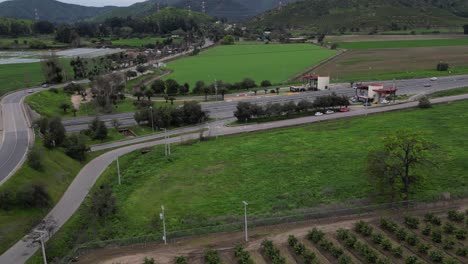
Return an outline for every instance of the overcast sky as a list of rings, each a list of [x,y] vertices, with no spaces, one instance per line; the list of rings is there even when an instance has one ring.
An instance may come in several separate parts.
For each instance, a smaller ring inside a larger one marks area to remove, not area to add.
[[[89,6],[104,6],[108,5],[119,6],[128,6],[134,3],[138,2],[142,2],[145,0],[57,0],[61,2],[75,4]],[[8,0],[0,0],[0,2],[3,2]],[[41,0],[36,0],[39,1]]]

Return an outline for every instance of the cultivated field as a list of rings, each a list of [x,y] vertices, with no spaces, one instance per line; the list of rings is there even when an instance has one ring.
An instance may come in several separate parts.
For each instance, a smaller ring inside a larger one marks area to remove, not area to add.
[[[188,82],[192,88],[197,80],[202,80],[208,83],[213,83],[216,79],[231,83],[238,82],[245,78],[253,78],[258,84],[263,80],[269,80],[274,84],[279,84],[334,54],[335,51],[324,49],[315,45],[305,44],[292,44],[288,45],[274,44],[265,45],[263,44],[238,44],[230,46],[219,46],[203,52],[200,55],[179,60],[169,63],[168,67],[175,72],[167,77],[175,79],[180,83]]]
[[[377,80],[402,79],[424,77],[440,76],[452,74],[463,74],[468,73],[468,47],[464,46],[455,46],[451,47],[432,47],[410,48],[382,49],[351,50],[333,59],[329,62],[314,70],[314,72],[321,74],[331,75],[334,81],[348,81]],[[435,70],[437,63],[442,61],[450,63],[450,72],[439,72]]]
[[[347,49],[377,49],[400,48],[407,48],[430,47],[439,47],[460,46],[464,46],[468,45],[468,37],[463,38],[445,39],[437,39],[415,40],[398,40],[376,41],[347,42],[338,43],[340,48]]]
[[[457,194],[466,192],[467,181],[466,174],[468,153],[464,147],[466,124],[460,121],[468,118],[466,111],[467,101],[445,105],[440,105],[428,110],[412,110],[316,124],[299,127],[222,138],[205,142],[172,146],[173,154],[170,159],[165,158],[162,146],[156,147],[149,153],[142,155],[139,151],[120,158],[120,163],[123,181],[121,186],[117,185],[115,165],[111,166],[100,178],[97,185],[106,184],[113,186],[113,194],[116,199],[118,214],[104,224],[88,222],[85,204],[49,244],[52,254],[63,255],[64,245],[73,246],[69,239],[77,239],[82,243],[87,241],[138,236],[161,232],[159,214],[161,205],[165,205],[167,214],[167,225],[170,230],[177,230],[222,224],[241,220],[243,211],[241,200],[249,201],[249,213],[251,217],[260,218],[327,204],[337,204],[348,201],[355,203],[365,202],[373,190],[366,178],[366,158],[369,148],[380,146],[380,138],[394,130],[410,126],[416,130],[424,131],[429,139],[438,145],[443,161],[440,168],[429,173],[420,170],[426,176],[420,187],[414,189],[413,197],[418,199],[436,197],[442,192]]]
[[[331,36],[327,36],[325,40],[331,42],[359,42],[388,41],[403,41],[426,40],[447,40],[451,41],[454,39],[466,39],[468,36],[461,34],[430,34],[408,35],[410,34],[402,35],[397,35],[351,35]]]
[[[155,44],[157,41],[162,42],[166,39],[165,38],[159,37],[147,37],[145,38],[131,38],[125,39],[111,40],[112,44],[113,45],[118,46],[122,46],[139,47],[144,46],[148,44]],[[181,39],[174,39],[175,42],[180,42],[183,40]]]
[[[207,249],[214,248],[222,263],[247,263],[248,258],[257,263],[403,263],[466,263],[468,250],[466,234],[468,230],[466,207],[454,209],[437,208],[437,214],[425,213],[421,210],[406,211],[404,215],[401,211],[385,211],[363,217],[353,216],[337,219],[318,220],[313,223],[305,223],[273,226],[251,230],[249,244],[243,241],[242,233],[221,234],[183,240],[166,246],[154,244],[137,247],[125,247],[117,249],[101,249],[80,257],[78,263],[141,263],[145,257],[154,258],[157,263],[175,263],[175,258],[183,256],[190,263],[220,263],[218,262],[207,262],[205,258]],[[277,250],[266,250],[272,246]],[[273,253],[276,261],[271,259]]]

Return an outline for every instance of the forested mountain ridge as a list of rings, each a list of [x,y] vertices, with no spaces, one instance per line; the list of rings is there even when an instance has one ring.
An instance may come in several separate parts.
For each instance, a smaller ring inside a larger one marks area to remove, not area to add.
[[[5,17],[31,20],[36,19],[36,14],[40,20],[47,20],[53,22],[73,22],[87,19],[106,12],[116,7],[89,7],[72,4],[68,4],[53,0],[10,0],[0,3],[0,17]]]
[[[248,24],[253,27],[272,28],[276,29],[299,28],[325,32],[334,31],[402,30],[406,29],[423,28],[456,27],[468,22],[468,0],[304,0],[286,5],[281,8],[268,11],[250,20]]]

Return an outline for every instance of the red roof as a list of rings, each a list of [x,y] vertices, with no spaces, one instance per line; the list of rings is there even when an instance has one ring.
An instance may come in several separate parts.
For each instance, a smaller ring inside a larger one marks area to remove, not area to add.
[[[388,93],[395,92],[399,89],[395,88],[385,88],[381,89],[376,89],[373,91],[380,93]]]

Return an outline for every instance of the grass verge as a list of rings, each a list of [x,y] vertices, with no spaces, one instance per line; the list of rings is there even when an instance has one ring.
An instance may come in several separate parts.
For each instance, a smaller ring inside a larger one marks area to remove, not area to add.
[[[89,197],[72,218],[47,245],[50,259],[64,255],[74,244],[98,240],[130,237],[158,233],[161,228],[159,217],[160,205],[165,205],[168,231],[226,223],[241,218],[243,213],[242,200],[249,201],[249,213],[252,218],[286,212],[307,207],[367,198],[372,191],[365,175],[367,153],[370,148],[381,145],[380,139],[389,132],[408,127],[425,132],[427,138],[438,145],[445,157],[438,170],[426,171],[422,184],[413,191],[412,198],[427,199],[437,196],[442,192],[466,193],[468,182],[466,177],[468,152],[465,147],[466,123],[459,121],[468,119],[468,100],[455,103],[435,106],[425,110],[416,109],[314,124],[298,127],[224,137],[211,141],[174,146],[171,158],[164,157],[163,146],[154,147],[152,152],[143,155],[139,151],[123,156],[120,160],[123,184],[117,186],[115,165],[109,167],[99,179],[94,189],[103,184],[112,186],[116,200],[118,215],[99,222],[90,221],[86,211],[89,204]],[[35,257],[29,263],[39,263],[41,257]]]

